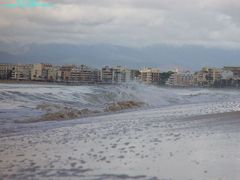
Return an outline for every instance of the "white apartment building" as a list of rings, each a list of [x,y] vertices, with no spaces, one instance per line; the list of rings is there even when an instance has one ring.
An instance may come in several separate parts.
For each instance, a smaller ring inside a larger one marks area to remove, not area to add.
[[[160,70],[155,68],[145,68],[141,70],[140,71],[140,81],[147,84],[159,84],[160,80]]]
[[[30,80],[31,78],[31,70],[33,66],[34,65],[28,64],[16,64],[18,65],[14,65],[12,69],[12,74],[11,79],[18,80]]]

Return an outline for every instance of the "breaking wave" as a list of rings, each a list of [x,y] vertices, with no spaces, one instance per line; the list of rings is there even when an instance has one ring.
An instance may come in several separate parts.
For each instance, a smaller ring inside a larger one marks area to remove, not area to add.
[[[17,120],[24,120],[29,119],[33,120],[37,119],[38,121],[43,120],[71,119],[93,115],[101,113],[113,112],[136,108],[152,108],[188,104],[194,104],[212,102],[240,102],[239,92],[232,90],[220,90],[198,89],[180,89],[164,88],[153,86],[148,86],[134,82],[118,85],[111,85],[107,86],[102,85],[96,86],[73,86],[51,85],[12,84],[0,84],[0,112],[5,114],[0,119],[0,123],[5,120]]]
[[[100,108],[107,104],[122,101],[130,101],[128,100],[143,102],[148,105],[155,107],[188,103],[207,102],[234,100],[239,100],[239,92],[237,91],[214,90],[202,89],[180,89],[162,88],[154,86],[149,86],[133,82],[135,83],[131,83],[113,86],[71,86],[49,85],[18,85],[0,84],[0,93],[1,109],[8,108],[12,109],[14,107],[22,106],[33,107],[43,103],[56,104],[64,104],[73,107],[91,107]]]

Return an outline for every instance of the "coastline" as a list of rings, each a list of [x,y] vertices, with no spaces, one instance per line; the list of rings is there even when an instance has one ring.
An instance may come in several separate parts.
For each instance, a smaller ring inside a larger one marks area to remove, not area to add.
[[[63,82],[55,82],[39,81],[23,80],[0,80],[0,84],[32,84],[47,85],[70,85],[70,84]]]
[[[41,81],[21,80],[0,80],[0,84],[25,84],[42,85],[50,85],[75,86],[102,86],[100,85],[109,86],[118,86],[122,84],[120,83],[104,83],[100,82],[96,83],[83,83],[65,82],[59,82]],[[162,88],[171,89],[201,89],[218,90],[239,90],[240,88],[240,87],[214,87],[196,86],[177,86],[159,85],[152,85],[154,86]]]
[[[39,81],[23,80],[0,80],[0,84],[26,84],[47,85],[57,85],[74,86],[90,86],[107,85],[115,85],[117,84],[101,83],[80,83],[64,82],[55,82],[43,81]]]

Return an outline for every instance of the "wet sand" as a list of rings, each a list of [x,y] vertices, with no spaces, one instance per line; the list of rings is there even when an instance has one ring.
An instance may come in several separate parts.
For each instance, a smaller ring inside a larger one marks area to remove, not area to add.
[[[142,111],[97,117],[85,118],[86,123],[46,130],[39,130],[21,135],[0,138],[0,179],[161,179],[171,179],[184,180],[188,179],[225,180],[236,180],[240,179],[240,112],[234,112],[218,114],[179,118],[180,117],[163,118],[158,114],[151,111]]]

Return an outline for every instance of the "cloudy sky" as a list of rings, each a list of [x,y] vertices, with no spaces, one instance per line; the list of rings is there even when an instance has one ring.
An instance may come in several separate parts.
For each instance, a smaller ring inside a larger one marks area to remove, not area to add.
[[[207,46],[236,47],[240,47],[240,0],[48,0],[55,5],[50,8],[43,7],[35,8],[11,8],[0,7],[0,41],[9,42],[33,43],[38,42],[45,42],[90,43],[106,43],[136,46],[141,46],[159,43],[176,44],[199,44]],[[10,0],[1,0],[1,2],[14,2]]]
[[[111,44],[132,47],[137,47],[150,46],[156,44],[166,44],[171,46],[194,45],[198,45],[211,48],[214,47],[225,49],[240,49],[240,0],[48,0],[47,2],[53,3],[53,7],[23,8],[12,8],[0,7],[0,42],[27,44],[32,43],[57,43],[80,44]],[[8,2],[14,2],[14,0],[0,0],[1,3]]]

